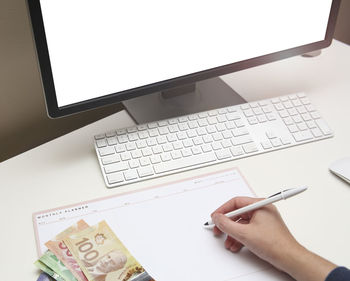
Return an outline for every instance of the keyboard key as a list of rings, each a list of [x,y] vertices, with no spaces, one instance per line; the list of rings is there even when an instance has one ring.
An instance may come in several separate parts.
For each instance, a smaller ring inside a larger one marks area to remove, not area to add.
[[[298,123],[297,126],[300,131],[307,130],[308,128],[306,124],[307,123]]]
[[[318,119],[314,121],[316,122],[316,123],[324,135],[328,135],[332,134],[332,132],[324,120],[320,119]]]
[[[147,148],[142,149],[142,152],[143,156],[146,156],[144,157],[152,155],[152,151],[151,148],[145,147]]]
[[[230,113],[226,114],[226,116],[227,120],[231,121],[235,120],[240,119],[240,115],[237,113]]]
[[[274,105],[277,111],[284,110],[284,106],[280,103],[278,103],[274,104]]]
[[[259,115],[257,118],[260,124],[261,123],[267,122],[267,119],[265,115]]]
[[[187,139],[183,141],[184,148],[185,146],[186,148],[189,147],[193,146],[193,141],[191,139]]]
[[[201,146],[203,152],[208,152],[212,151],[212,147],[208,144],[205,144]]]
[[[139,161],[141,166],[147,166],[151,164],[150,161],[150,159],[148,158],[141,158]]]
[[[146,147],[147,145],[147,144],[145,140],[140,140],[136,141],[136,144],[137,148],[141,149],[142,148]]]
[[[290,125],[294,124],[294,123],[291,117],[286,117],[288,118],[284,118],[283,120],[286,126],[287,124],[287,126]]]
[[[121,153],[125,151],[126,151],[125,145],[123,144],[119,144],[115,146],[115,149],[117,153]]]
[[[119,142],[117,142],[117,138],[115,137],[109,137],[108,139],[107,137],[107,142],[109,146],[115,145]]]
[[[149,167],[145,167],[137,169],[137,170],[139,177],[143,178],[142,177],[150,176],[154,174],[153,170],[151,166],[147,166]]]
[[[124,128],[120,129],[117,129],[116,132],[118,136],[121,135],[123,135],[127,133],[126,129]]]
[[[222,149],[222,147],[220,143],[216,142],[211,144],[213,145],[212,146],[213,150],[218,150]]]
[[[311,112],[311,115],[313,119],[317,119],[321,118],[320,114],[316,111],[315,112]]]
[[[203,151],[199,148],[201,147],[192,147],[191,150],[193,155],[201,154],[202,152]],[[178,158],[180,158],[179,156]],[[175,159],[174,157],[173,159]]]
[[[269,113],[267,114],[266,115],[267,119],[270,121],[276,120],[276,117],[274,113]]]
[[[232,156],[229,149],[222,149],[224,150],[220,150],[216,152],[217,159],[219,159],[219,160],[231,158]]]
[[[105,134],[98,134],[100,135],[96,135],[94,136],[95,140],[104,139],[105,138]]]
[[[234,147],[230,149],[232,153],[232,155],[236,157],[244,154],[244,152],[242,148],[243,147],[237,146],[239,147]]]
[[[143,124],[142,125],[138,125],[137,128],[140,132],[141,131],[147,130],[148,126],[147,128],[147,125]]]
[[[115,152],[115,150],[113,146],[111,147],[103,147],[98,149],[99,153],[101,157],[104,156],[112,154],[116,153]]]
[[[124,180],[123,174],[121,173],[115,173],[113,174],[107,175],[107,180],[109,184],[113,184],[123,182]]]
[[[306,123],[308,127],[308,128],[312,129],[313,128],[317,128],[317,126],[315,122],[315,121],[312,120],[307,122]]]
[[[146,142],[148,146],[156,146],[158,144],[157,140],[159,139],[157,138],[158,139],[154,138],[148,138]],[[164,137],[159,137],[162,142],[163,144],[164,142]]]
[[[244,114],[246,117],[250,117],[254,116],[254,114],[252,110],[253,109],[246,109],[248,110],[244,110]]]
[[[104,165],[120,162],[120,156],[116,154],[112,155],[101,158],[101,160]]]
[[[316,128],[312,128],[314,129],[311,129],[311,131],[315,138],[316,136],[317,138],[323,136],[322,131],[321,133],[320,129]]]
[[[160,128],[161,127],[167,126],[168,122],[167,124],[167,121],[161,120],[163,121],[158,121],[157,124]]]
[[[158,130],[160,135],[165,135],[169,133],[169,129],[166,127],[159,127]]]
[[[252,125],[258,124],[259,123],[258,119],[254,116],[252,117],[250,117],[247,119],[249,124]]]
[[[128,133],[132,133],[137,132],[137,128],[135,127],[130,127],[126,129]]]
[[[135,159],[143,157],[142,156],[142,152],[139,150],[134,150],[136,151],[132,151],[131,154],[132,158]]]
[[[275,132],[270,130],[266,132],[266,136],[270,139],[276,138],[277,136]]]
[[[192,153],[191,149],[187,148],[183,148],[185,149],[181,150],[181,152],[183,156],[184,157],[188,157],[192,155]]]
[[[292,108],[288,109],[288,112],[290,116],[298,115],[299,114],[297,110],[295,108]]]
[[[118,163],[107,165],[104,168],[106,174],[128,170],[129,168],[129,166],[127,162],[120,162],[122,163]]]
[[[126,181],[133,180],[133,179],[137,179],[138,177],[137,172],[135,170],[132,170],[124,172],[124,177]]]
[[[173,146],[175,150],[182,149],[183,147],[183,146],[182,142],[179,141],[174,143],[173,142]]]
[[[303,113],[305,114],[301,114],[301,118],[302,117],[304,121],[308,121],[312,120],[312,118],[309,113]]]
[[[172,150],[171,155],[173,159],[177,159],[182,158],[182,156],[181,152],[176,150],[177,151],[173,151]],[[201,153],[201,149],[200,151],[200,148],[196,147],[193,149],[198,149],[200,152],[198,153]],[[198,154],[197,152],[196,154]]]
[[[291,140],[287,137],[281,137],[281,141],[283,145],[286,145],[291,144]]]
[[[138,160],[130,160],[129,163],[129,167],[132,169],[140,167],[138,166],[140,165]]]
[[[153,154],[158,154],[163,153],[163,150],[161,146],[155,146],[153,147],[152,148]]]
[[[136,148],[136,143],[134,142],[130,142],[126,144],[126,149],[129,151],[137,149]]]
[[[261,142],[262,147],[266,150],[267,149],[273,148],[272,147],[272,146],[270,142],[271,141],[265,141]]]
[[[154,169],[157,174],[159,174],[172,171],[189,167],[198,165],[212,162],[216,161],[216,156],[212,153],[206,153],[204,154],[194,155],[185,159],[180,159],[169,162],[154,165]]]
[[[161,158],[163,162],[164,160],[164,162],[172,160],[171,154],[168,152],[169,153],[165,153],[161,154]]]
[[[304,141],[309,140],[313,138],[313,135],[308,131],[301,131],[299,132],[293,133],[293,136],[296,142]]]
[[[301,98],[300,100],[303,105],[307,105],[311,103],[310,102],[308,98],[304,97],[305,98]]]
[[[278,138],[274,138],[276,139],[271,139],[271,142],[274,147],[278,147],[282,145],[282,143],[280,139]]]
[[[107,146],[107,142],[106,139],[100,139],[96,141],[96,145],[99,149],[100,148]]]
[[[243,121],[240,119],[236,120],[234,122],[237,128],[239,128],[245,126]]]
[[[293,124],[293,125],[288,126],[289,131],[292,133],[298,132],[299,130],[296,125]]]
[[[221,144],[223,148],[228,148],[232,146],[232,142],[231,144],[230,140],[226,139],[222,141]]]
[[[154,156],[150,156],[150,160],[152,164],[156,164],[161,162],[161,157],[158,155],[152,155]]]
[[[232,144],[236,146],[239,145],[252,142],[253,141],[251,137],[249,135],[245,135],[245,136],[236,137],[231,140]]]
[[[246,144],[242,146],[244,151],[247,153],[252,153],[258,151],[258,148],[255,143],[249,143],[247,144]]]
[[[122,161],[130,160],[131,159],[131,155],[130,152],[124,152],[120,154]]]
[[[173,125],[169,126],[169,132],[171,133],[175,133],[179,131],[179,129],[178,125]]]

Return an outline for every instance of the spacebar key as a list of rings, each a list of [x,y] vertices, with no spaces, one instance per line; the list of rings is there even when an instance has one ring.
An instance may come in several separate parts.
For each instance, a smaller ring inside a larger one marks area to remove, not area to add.
[[[212,153],[205,153],[203,154],[197,155],[193,155],[193,156],[167,162],[165,162],[158,164],[154,165],[154,169],[157,174],[176,170],[189,167],[207,163],[211,162],[216,161],[216,156]]]

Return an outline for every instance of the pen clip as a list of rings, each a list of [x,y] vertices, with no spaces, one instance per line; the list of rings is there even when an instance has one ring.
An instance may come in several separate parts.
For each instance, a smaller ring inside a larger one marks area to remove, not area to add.
[[[285,189],[287,190],[283,190],[279,192],[268,197],[269,198],[273,197],[277,195],[281,194],[283,199],[285,199],[284,194],[283,193],[291,189]]]

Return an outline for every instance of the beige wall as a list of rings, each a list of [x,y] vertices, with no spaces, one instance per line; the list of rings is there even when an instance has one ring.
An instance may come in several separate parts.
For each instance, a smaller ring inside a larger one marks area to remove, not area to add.
[[[0,0],[0,162],[50,140],[119,110],[123,107],[119,104],[96,110],[91,111],[68,117],[52,120],[47,117],[43,95],[30,28],[29,21],[26,9],[25,0]],[[350,20],[350,0],[343,0],[335,37],[350,44],[350,34],[348,29]]]

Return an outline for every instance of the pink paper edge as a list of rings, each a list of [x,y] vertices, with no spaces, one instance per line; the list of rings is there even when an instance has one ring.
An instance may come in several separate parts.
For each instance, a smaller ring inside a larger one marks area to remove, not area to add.
[[[166,183],[159,184],[154,186],[151,186],[136,190],[132,191],[128,191],[123,193],[102,197],[77,203],[46,210],[36,212],[32,214],[32,218],[34,229],[35,236],[36,246],[38,257],[39,257],[44,253],[41,253],[39,242],[39,235],[36,222],[36,217],[38,214],[52,212],[56,210],[73,207],[79,204],[86,204],[101,201],[115,197],[121,196],[151,189],[173,184],[185,181],[191,180],[202,177],[225,172],[233,170],[236,170],[242,178],[247,185],[251,192],[256,196],[256,194],[252,188],[244,175],[243,175],[238,167],[230,168],[218,171],[208,173],[183,179],[176,180]]]

